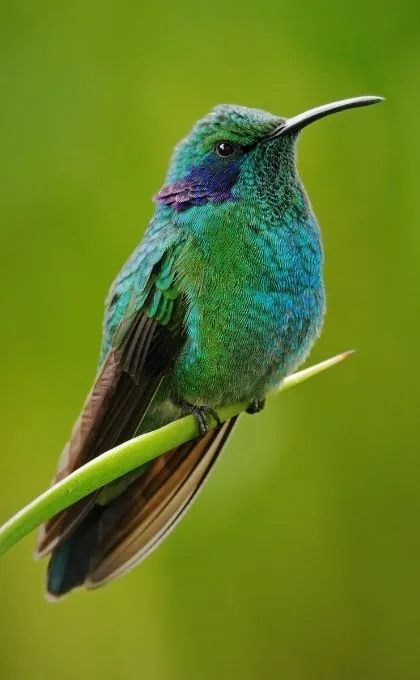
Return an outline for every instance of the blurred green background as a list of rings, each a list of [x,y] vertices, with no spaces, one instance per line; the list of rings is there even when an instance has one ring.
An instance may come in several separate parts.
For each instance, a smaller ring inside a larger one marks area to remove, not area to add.
[[[27,537],[0,562],[0,675],[3,680],[74,678],[178,680],[398,680],[420,678],[419,417],[419,369],[420,211],[418,197],[420,31],[417,0],[384,3],[379,0],[277,2],[166,2],[17,0],[0,4],[0,104],[1,411],[0,513],[4,520],[48,485],[60,452],[95,374],[104,299],[110,282],[142,234],[152,212],[151,195],[160,188],[171,149],[197,119],[218,103],[241,103],[288,116],[329,100],[362,94],[385,94],[387,104],[330,118],[305,131],[300,144],[299,167],[324,232],[328,313],[324,332],[311,357],[312,362],[353,346],[359,351],[351,361],[273,400],[259,417],[243,418],[206,490],[175,533],[142,566],[99,592],[79,591],[54,607],[43,600],[44,563],[33,563],[34,536]]]

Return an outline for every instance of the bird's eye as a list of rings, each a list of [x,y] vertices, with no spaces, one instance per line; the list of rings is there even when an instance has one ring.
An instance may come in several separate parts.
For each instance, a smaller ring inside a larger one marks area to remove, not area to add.
[[[215,147],[215,151],[218,156],[224,158],[231,156],[235,153],[236,149],[235,145],[227,141],[221,141],[216,143]]]

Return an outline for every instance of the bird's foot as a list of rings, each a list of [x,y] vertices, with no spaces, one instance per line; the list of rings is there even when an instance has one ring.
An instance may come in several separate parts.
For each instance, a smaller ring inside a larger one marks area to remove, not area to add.
[[[210,407],[202,405],[195,405],[183,400],[179,400],[178,403],[182,409],[184,415],[192,414],[196,419],[200,431],[200,435],[204,435],[211,429],[208,424],[207,417],[209,414],[215,421],[218,428],[221,424],[221,421],[216,411]]]
[[[267,401],[264,398],[260,399],[253,399],[250,403],[250,404],[246,410],[247,414],[254,414],[258,413],[264,409],[265,405],[265,401]]]

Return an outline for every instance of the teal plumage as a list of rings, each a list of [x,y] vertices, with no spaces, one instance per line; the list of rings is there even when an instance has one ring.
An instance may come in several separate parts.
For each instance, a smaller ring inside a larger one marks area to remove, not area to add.
[[[193,499],[213,465],[234,424],[232,420],[207,433],[204,414],[232,401],[247,400],[259,410],[269,389],[280,382],[304,360],[321,329],[325,306],[322,244],[316,220],[296,170],[295,145],[299,130],[308,122],[335,110],[374,102],[373,98],[361,98],[307,112],[306,117],[286,120],[258,110],[235,106],[220,106],[198,123],[175,151],[164,188],[155,196],[156,210],[143,239],[119,274],[108,297],[98,377],[60,462],[58,480],[93,457],[140,432],[154,429],[190,410],[197,414],[203,435],[129,475],[57,515],[42,528],[38,543],[39,554],[51,553],[46,590],[55,598],[84,583],[91,588],[111,579],[137,563],[169,532]]]

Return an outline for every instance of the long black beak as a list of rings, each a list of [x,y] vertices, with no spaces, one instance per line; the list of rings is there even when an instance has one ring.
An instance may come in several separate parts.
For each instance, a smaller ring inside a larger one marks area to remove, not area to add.
[[[347,109],[366,106],[384,101],[384,97],[374,96],[362,96],[353,98],[342,100],[317,107],[286,120],[281,125],[268,135],[269,138],[277,137],[292,131],[299,131],[311,123],[329,115]]]

